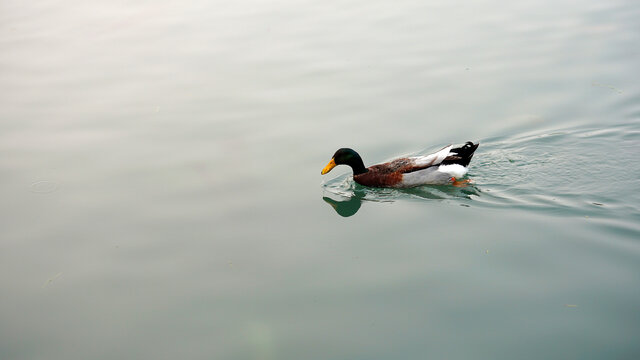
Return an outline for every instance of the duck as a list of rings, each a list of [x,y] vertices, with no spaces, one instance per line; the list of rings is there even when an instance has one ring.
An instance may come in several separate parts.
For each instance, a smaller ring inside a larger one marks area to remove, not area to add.
[[[349,165],[353,171],[353,179],[356,183],[369,187],[380,187],[405,188],[426,185],[444,185],[451,184],[455,186],[466,186],[470,180],[458,180],[467,174],[469,164],[479,144],[468,141],[464,145],[454,148],[451,144],[431,154],[422,156],[403,157],[381,164],[366,167],[360,155],[351,148],[341,148],[336,151],[327,165],[322,169],[321,174],[325,175],[338,165]]]

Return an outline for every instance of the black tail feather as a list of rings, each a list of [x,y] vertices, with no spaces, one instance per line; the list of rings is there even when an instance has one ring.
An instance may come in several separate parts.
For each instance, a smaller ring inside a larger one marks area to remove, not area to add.
[[[468,140],[462,147],[456,148],[451,149],[451,152],[456,154],[456,156],[451,156],[444,160],[442,164],[459,164],[463,166],[468,166],[472,158],[475,151],[478,147],[480,143],[474,144]]]

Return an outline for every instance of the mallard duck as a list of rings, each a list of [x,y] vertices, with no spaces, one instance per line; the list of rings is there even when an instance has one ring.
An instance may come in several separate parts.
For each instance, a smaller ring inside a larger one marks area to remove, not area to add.
[[[468,172],[468,166],[479,143],[466,142],[463,146],[456,148],[449,145],[434,153],[425,156],[405,157],[381,164],[366,168],[359,154],[350,148],[342,148],[336,151],[329,163],[325,166],[321,173],[322,175],[326,174],[336,166],[342,164],[350,166],[353,171],[353,177],[356,182],[362,185],[372,187],[410,187],[429,184],[444,184],[463,185],[466,181],[457,181]]]

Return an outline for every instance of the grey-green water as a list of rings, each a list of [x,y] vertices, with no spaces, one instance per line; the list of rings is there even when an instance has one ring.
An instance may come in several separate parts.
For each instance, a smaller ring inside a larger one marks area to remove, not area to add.
[[[346,1],[4,1],[0,10],[0,359],[640,359],[640,2],[634,1]],[[469,140],[481,141],[469,171],[472,187],[424,187],[408,190],[373,190],[356,186],[342,167],[322,178],[320,171],[338,147],[354,147],[369,165],[404,154],[422,152]]]

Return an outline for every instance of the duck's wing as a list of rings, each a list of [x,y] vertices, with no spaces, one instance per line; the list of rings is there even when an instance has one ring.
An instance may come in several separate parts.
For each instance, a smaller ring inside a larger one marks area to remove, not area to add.
[[[447,157],[451,155],[456,155],[451,153],[452,145],[451,145],[446,146],[440,150],[429,155],[412,157],[409,158],[412,162],[415,167],[420,168],[424,168],[441,164]]]
[[[425,165],[421,167],[417,166],[404,172],[402,179],[397,186],[414,186],[424,184],[446,184],[457,178],[463,177],[468,171],[467,167],[473,155],[479,144],[475,144],[468,142],[463,146],[455,149],[450,145],[435,153],[422,157],[416,158],[416,162],[421,160]]]
[[[451,152],[452,145],[449,145],[436,152],[428,155],[399,158],[386,163],[372,166],[369,169],[381,174],[396,173],[400,174],[413,172],[442,164],[446,159],[450,159],[457,154]]]
[[[401,174],[411,173],[433,167],[435,170],[439,165],[461,164],[464,168],[468,164],[475,149],[478,145],[467,142],[472,145],[466,145],[461,148],[455,148],[450,144],[431,154],[422,156],[404,157],[385,163],[371,166],[367,169],[379,174],[388,174],[392,173]]]

